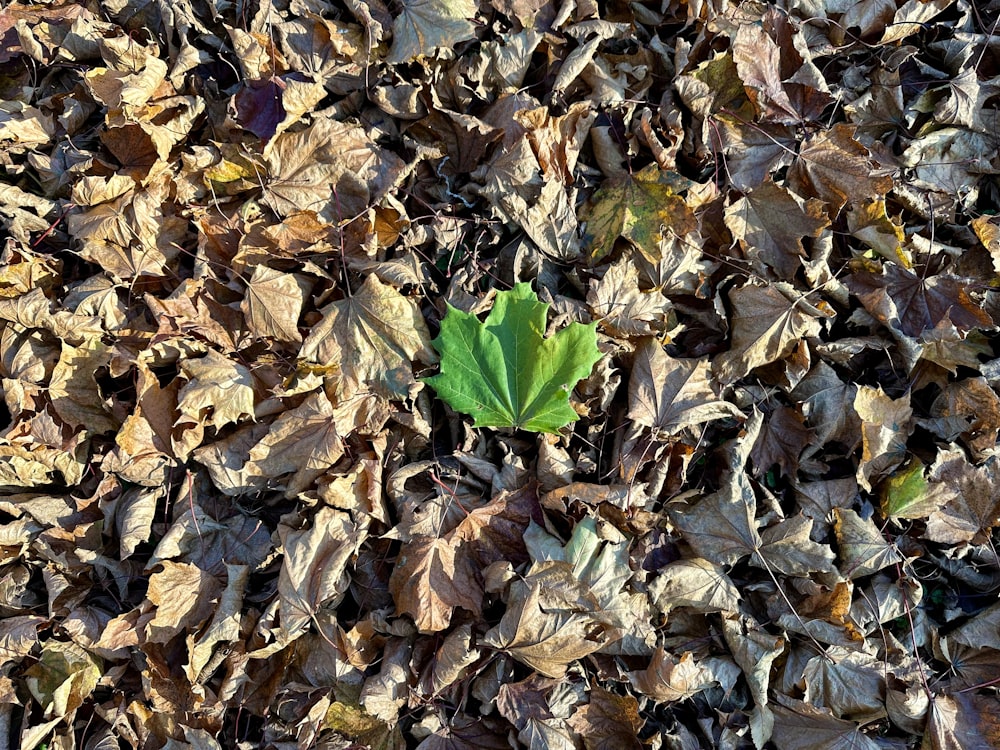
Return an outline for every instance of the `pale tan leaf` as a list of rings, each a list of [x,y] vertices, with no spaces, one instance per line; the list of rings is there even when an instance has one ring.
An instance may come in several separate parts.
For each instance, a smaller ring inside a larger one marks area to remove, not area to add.
[[[756,704],[751,712],[750,719],[751,732],[755,746],[762,747],[771,739],[774,722],[774,716],[769,705],[768,692],[772,663],[786,652],[787,644],[784,638],[772,635],[762,630],[750,618],[730,619],[723,619],[723,635],[737,663],[743,671],[745,677]]]
[[[690,652],[683,653],[679,659],[668,653],[661,647],[657,648],[645,670],[628,673],[629,681],[636,690],[657,701],[670,702],[685,700],[717,684],[711,671],[694,658]]]
[[[96,687],[104,669],[103,663],[75,643],[52,640],[48,640],[42,648],[37,660],[24,672],[24,681],[34,698],[38,701],[47,717],[65,718],[80,707]]]
[[[241,304],[241,308],[253,333],[258,336],[284,342],[298,343],[303,340],[298,328],[298,321],[305,298],[312,285],[301,275],[281,272],[259,264],[254,270],[253,276],[247,285],[247,293]]]
[[[650,592],[656,606],[665,613],[676,607],[690,607],[696,611],[705,613],[718,612],[735,612],[739,610],[740,593],[722,567],[702,558],[694,558],[674,562],[664,567],[650,585]]]
[[[902,557],[897,549],[886,541],[871,519],[862,519],[854,510],[847,508],[834,508],[835,528],[838,542],[841,573],[850,580],[872,574],[885,567],[902,561]]]
[[[692,507],[671,509],[670,516],[687,541],[699,556],[720,565],[730,565],[759,550],[761,543],[754,520],[756,501],[753,489],[745,472],[740,471],[729,474],[722,489],[705,498]]]
[[[711,381],[711,367],[707,358],[695,359],[679,359],[669,356],[655,340],[648,340],[636,353],[629,385],[630,406],[628,415],[636,424],[651,427],[658,438],[663,439],[675,434],[688,427],[727,417],[743,417],[742,412],[734,405],[718,398]]]
[[[313,329],[302,345],[300,356],[319,365],[339,367],[341,373],[337,391],[344,400],[361,390],[371,390],[390,399],[403,399],[415,395],[420,387],[413,374],[414,361],[431,364],[438,359],[430,344],[430,336],[418,305],[391,287],[381,283],[373,273],[350,298],[332,303],[322,310],[324,317]]]
[[[244,417],[252,417],[254,412],[254,381],[249,369],[211,348],[203,358],[181,360],[180,368],[188,382],[178,392],[178,407],[182,416],[177,422],[192,422],[218,428],[237,422]]]
[[[804,700],[814,706],[829,708],[835,716],[866,724],[886,716],[884,693],[886,689],[884,663],[868,653],[831,646],[823,655],[812,657],[802,673],[806,688]]]
[[[402,10],[393,22],[393,42],[387,60],[390,64],[407,62],[422,56],[432,56],[437,48],[452,49],[458,43],[475,37],[475,26],[470,20],[475,16],[477,5],[471,0],[407,0],[401,4]]]
[[[834,554],[829,546],[815,542],[810,537],[813,525],[813,520],[803,515],[797,515],[767,528],[761,534],[761,546],[752,559],[751,563],[786,575],[797,576],[805,576],[812,572],[829,573],[837,573],[833,564]]]
[[[278,591],[282,627],[290,636],[297,636],[313,622],[324,607],[335,607],[347,589],[350,582],[345,570],[366,535],[351,519],[349,514],[322,506],[313,517],[311,525],[301,529],[293,529],[283,524],[278,527],[284,557],[278,579]]]
[[[749,283],[730,292],[733,309],[733,332],[730,350],[717,356],[713,365],[720,382],[731,385],[757,367],[782,359],[791,353],[801,339],[817,335],[820,330],[819,318],[828,317],[832,314],[817,307],[786,284],[778,283],[765,286]]]
[[[566,608],[550,609],[542,605],[542,585],[536,581],[530,587],[525,584],[511,586],[517,590],[499,624],[486,633],[481,643],[509,654],[531,668],[549,677],[562,677],[570,663],[598,650],[608,641],[607,626],[601,623],[590,613]]]
[[[588,304],[603,329],[616,336],[650,336],[666,330],[670,325],[672,306],[660,290],[642,291],[640,287],[638,269],[629,259],[623,258],[610,266],[601,279],[592,281],[587,296]]]
[[[333,466],[343,456],[343,441],[338,429],[335,411],[325,392],[320,391],[310,395],[300,406],[282,413],[271,426],[266,436],[251,449],[245,470],[249,476],[262,478],[290,493],[300,491]]]
[[[82,428],[88,432],[99,433],[114,431],[119,427],[118,423],[104,406],[104,401],[95,379],[95,374],[98,369],[107,365],[111,355],[110,348],[97,339],[89,339],[77,348],[64,343],[59,361],[54,368],[49,388],[52,405],[58,416],[73,428]]]
[[[928,516],[925,536],[934,541],[949,544],[971,542],[978,538],[987,541],[991,530],[1000,523],[1000,488],[995,467],[995,459],[981,466],[972,466],[961,449],[940,450],[927,478],[938,502],[938,507]]]
[[[166,643],[184,630],[194,631],[210,618],[215,605],[214,600],[221,588],[216,578],[194,564],[168,560],[161,563],[162,569],[149,576],[149,584],[146,596],[155,608],[153,616],[146,625],[145,635],[147,642]]]
[[[862,457],[857,470],[858,484],[870,492],[874,483],[902,463],[906,456],[906,442],[913,428],[912,411],[909,391],[897,399],[892,399],[879,388],[862,385],[858,389],[854,402],[855,410],[862,421]]]

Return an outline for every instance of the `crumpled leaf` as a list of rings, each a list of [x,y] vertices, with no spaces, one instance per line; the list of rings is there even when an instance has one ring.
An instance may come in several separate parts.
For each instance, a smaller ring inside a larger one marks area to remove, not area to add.
[[[437,360],[424,319],[415,303],[371,274],[359,290],[344,300],[333,302],[322,310],[324,317],[313,329],[302,344],[299,357],[326,367],[339,369],[337,392],[343,400],[369,389],[387,398],[402,399],[414,396],[421,386],[412,374],[415,360],[430,365]]]
[[[592,281],[587,297],[588,304],[602,327],[615,335],[626,336],[645,336],[654,335],[668,327],[671,316],[672,307],[669,301],[659,290],[642,291],[639,287],[639,274],[635,264],[625,258],[610,266],[600,281]]]
[[[335,120],[320,118],[305,130],[294,133],[283,133],[269,143],[268,160],[271,176],[263,199],[279,216],[286,217],[301,211],[313,211],[328,223],[336,225],[345,223],[364,212],[372,202],[380,199],[393,183],[403,166],[399,158],[376,145],[364,130]]]
[[[694,658],[690,652],[683,653],[679,659],[668,653],[660,645],[650,660],[650,664],[645,670],[628,673],[630,682],[636,690],[658,701],[671,702],[685,700],[713,686],[716,682],[710,670]]]
[[[472,561],[459,544],[444,539],[421,536],[411,540],[404,545],[389,582],[389,587],[399,612],[411,615],[420,633],[437,633],[449,627],[455,607],[461,607],[477,615],[482,609],[482,590],[476,581]]]
[[[301,529],[280,525],[278,529],[284,556],[278,579],[278,590],[282,626],[290,636],[299,635],[318,618],[324,607],[334,607],[346,591],[350,580],[344,573],[366,533],[352,522],[348,514],[325,507],[319,510],[308,527]]]
[[[860,386],[855,396],[854,407],[862,422],[862,436],[863,450],[857,473],[858,484],[871,491],[873,480],[877,480],[903,462],[906,450],[906,443],[912,429],[912,409],[910,405],[910,393],[906,393],[898,399],[892,399],[879,388]]]
[[[805,255],[802,239],[806,237],[816,238],[829,223],[822,202],[817,199],[803,201],[772,182],[767,182],[750,191],[725,210],[726,223],[733,235],[750,248],[750,255],[759,257],[779,274],[780,279],[790,280],[801,266],[801,258]]]
[[[928,514],[925,536],[934,541],[953,544],[988,538],[990,531],[1000,523],[1000,493],[994,460],[978,467],[971,465],[961,449],[940,450],[927,478],[936,507]]]
[[[637,750],[644,747],[638,736],[644,722],[639,713],[639,704],[633,696],[621,696],[595,685],[591,690],[589,703],[577,710],[568,721],[568,725],[584,737],[584,743],[587,750],[610,750],[616,748]]]
[[[487,632],[481,642],[485,645],[508,653],[524,664],[546,676],[555,678],[563,676],[569,664],[598,650],[607,643],[610,627],[596,619],[590,612],[577,610],[567,603],[557,608],[551,603],[542,606],[542,584],[534,581],[530,586],[522,584],[517,587],[499,624]]]
[[[786,698],[783,702],[789,706],[775,705],[772,709],[774,716],[773,740],[776,746],[782,750],[877,750],[881,746],[863,732],[856,722],[840,719],[832,715],[828,709],[819,708],[800,701]]]
[[[897,549],[886,541],[871,519],[862,519],[854,510],[845,508],[835,508],[833,512],[835,517],[835,526],[839,548],[840,570],[846,578],[853,579],[869,575],[888,566],[902,561],[902,557]]]
[[[247,292],[241,306],[251,330],[255,335],[293,343],[303,341],[297,325],[306,295],[311,286],[301,275],[283,273],[265,266],[257,266],[247,285]]]
[[[188,421],[220,428],[237,422],[243,417],[252,417],[254,413],[254,380],[248,368],[229,359],[215,350],[209,350],[203,358],[182,360],[180,367],[187,381],[178,394],[178,408],[181,414],[179,422]]]
[[[477,7],[473,0],[405,0],[401,5],[401,11],[393,23],[393,42],[387,60],[389,64],[406,62],[421,56],[432,56],[437,48],[452,49],[457,44],[475,37],[475,26],[470,20],[475,14]]]
[[[813,195],[826,202],[829,215],[834,217],[846,203],[885,195],[893,185],[893,178],[887,174],[879,174],[869,160],[869,151],[854,139],[854,128],[846,123],[840,123],[807,139],[799,150],[798,156],[789,171],[788,179],[793,190],[803,197]]]
[[[596,346],[595,324],[585,325],[573,323],[547,339],[543,337],[549,304],[539,302],[529,283],[518,283],[511,291],[498,293],[494,306],[484,324],[474,315],[450,307],[442,324],[441,333],[433,343],[441,355],[441,373],[425,379],[453,409],[474,416],[474,426],[516,427],[535,432],[556,432],[579,417],[569,402],[569,391],[588,374],[601,355]]]
[[[819,318],[830,317],[831,313],[813,304],[804,296],[779,283],[765,286],[749,283],[729,293],[733,308],[733,335],[730,350],[717,356],[713,363],[713,367],[721,383],[730,384],[743,377],[755,368],[782,359],[790,354],[801,339],[817,335],[820,330]]]
[[[57,718],[69,717],[86,700],[97,686],[104,669],[102,661],[88,653],[74,642],[53,641],[45,642],[36,662],[25,671],[25,682],[32,695],[41,706],[46,716]]]
[[[659,575],[650,585],[650,592],[657,607],[666,614],[675,607],[689,607],[699,612],[738,612],[741,597],[739,591],[722,567],[702,558],[692,558],[671,563],[661,570]]]
[[[735,405],[718,398],[711,382],[711,366],[707,358],[693,359],[677,359],[669,356],[657,342],[648,339],[636,354],[629,386],[630,405],[628,416],[636,424],[652,428],[656,436],[662,439],[669,437],[688,427],[727,417],[743,417],[742,413]]]
[[[326,394],[322,391],[311,394],[299,407],[283,412],[272,424],[268,432],[249,452],[249,459],[244,468],[248,477],[258,477],[261,484],[267,483],[293,493],[302,489],[335,464],[344,453],[343,438],[338,428],[338,416]]]
[[[634,174],[609,179],[595,194],[590,205],[581,220],[586,222],[585,242],[589,247],[590,261],[596,262],[610,253],[619,237],[631,241],[644,256],[654,262],[660,257],[660,243],[665,228],[674,234],[682,236],[697,229],[696,221],[691,211],[677,192],[684,184],[679,176],[664,172],[655,163]]]

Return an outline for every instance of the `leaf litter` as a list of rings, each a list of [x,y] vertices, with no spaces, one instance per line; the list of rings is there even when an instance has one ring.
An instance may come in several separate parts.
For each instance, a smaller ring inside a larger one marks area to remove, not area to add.
[[[8,3],[0,12],[0,388],[0,747],[263,748],[917,748],[939,750],[999,747],[1000,505],[998,122],[1000,4],[964,1],[599,3],[333,0]]]

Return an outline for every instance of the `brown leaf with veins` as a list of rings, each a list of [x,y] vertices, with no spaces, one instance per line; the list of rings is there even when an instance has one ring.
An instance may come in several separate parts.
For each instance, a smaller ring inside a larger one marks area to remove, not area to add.
[[[849,580],[870,575],[886,567],[902,561],[902,557],[897,549],[886,541],[875,524],[871,519],[863,519],[851,508],[835,508],[833,512],[835,519],[835,528],[839,549],[840,571]]]
[[[871,491],[873,484],[903,462],[906,456],[906,444],[913,427],[913,414],[909,392],[894,400],[880,389],[862,385],[858,389],[854,402],[854,408],[862,422],[862,455],[856,474],[859,484],[865,489]]]
[[[145,640],[157,643],[166,643],[184,630],[195,631],[212,615],[216,598],[223,588],[216,578],[194,564],[167,560],[162,563],[162,570],[153,573],[149,578],[149,585],[146,596],[155,608],[152,617],[145,623]]]
[[[678,659],[659,646],[651,658],[649,665],[645,670],[628,673],[629,681],[636,690],[658,702],[673,702],[685,700],[715,685],[716,681],[708,668],[694,659],[692,653],[686,652]]]
[[[783,750],[878,750],[881,746],[863,732],[856,722],[844,720],[836,717],[827,709],[812,706],[806,703],[785,697],[781,702],[787,705],[775,705],[772,709],[774,717],[773,739],[776,746]]]
[[[89,339],[77,348],[64,343],[59,360],[55,366],[49,386],[49,393],[55,413],[74,429],[81,428],[90,433],[114,432],[120,424],[104,406],[104,401],[95,378],[96,371],[107,365],[110,359],[110,348],[97,339]]]
[[[871,163],[868,150],[854,139],[854,127],[846,123],[839,123],[810,137],[802,146],[788,173],[788,181],[791,188],[802,197],[815,196],[827,203],[829,217],[834,218],[845,204],[859,200],[867,200],[877,196],[884,196],[893,186],[893,179],[890,175],[878,173]]]
[[[311,394],[299,407],[284,412],[275,420],[266,436],[251,449],[245,469],[249,475],[263,478],[273,487],[283,489],[290,494],[303,490],[337,462],[343,454],[343,440],[338,428],[337,415],[324,391]]]
[[[972,466],[960,449],[941,450],[928,475],[928,480],[938,491],[940,506],[929,515],[924,536],[933,541],[948,544],[958,544],[964,542],[987,542],[991,530],[1000,523],[1000,486],[995,467],[995,459],[981,466]]]
[[[336,366],[341,369],[336,391],[343,400],[363,389],[370,389],[387,398],[399,400],[414,396],[421,386],[413,376],[414,361],[431,364],[437,361],[437,355],[431,347],[428,329],[417,304],[391,287],[380,282],[375,274],[370,274],[360,289],[344,300],[333,302],[322,310],[324,317],[313,329],[302,345],[300,357],[324,366]]]
[[[464,540],[481,569],[494,562],[504,560],[516,565],[529,560],[523,537],[531,520],[541,521],[541,514],[535,488],[529,485],[514,492],[502,491],[487,504],[470,510],[454,530],[455,538]]]
[[[743,471],[730,473],[720,490],[704,498],[692,507],[670,509],[670,518],[697,555],[720,565],[731,565],[758,550],[761,543],[754,518],[756,506],[755,494],[748,478]]]
[[[645,721],[639,716],[639,704],[634,697],[617,695],[595,684],[590,690],[590,702],[577,710],[569,719],[567,723],[582,736],[586,750],[640,750],[644,746],[638,735]]]
[[[306,210],[313,211],[330,224],[341,224],[361,214],[372,202],[381,198],[392,185],[402,170],[403,164],[399,158],[375,144],[364,129],[322,117],[304,131],[280,134],[268,144],[267,157],[271,174],[263,200],[282,218]]]
[[[399,612],[411,616],[420,632],[427,634],[436,633],[448,628],[455,608],[459,607],[478,615],[482,607],[483,592],[476,578],[475,569],[463,543],[439,538],[419,536],[404,544],[389,581],[389,587]]]
[[[962,333],[974,328],[987,328],[993,324],[991,316],[968,295],[969,280],[949,274],[926,275],[903,267],[895,263],[885,262],[880,276],[870,270],[858,269],[846,282],[849,289],[878,320],[898,327],[906,336],[917,337],[949,320]]]
[[[734,405],[718,398],[711,382],[711,366],[707,358],[695,359],[680,359],[669,356],[658,342],[648,338],[636,354],[629,384],[629,418],[639,425],[652,428],[658,439],[665,439],[678,433],[685,428],[728,417],[743,417],[742,412]]]
[[[302,275],[281,272],[266,266],[259,265],[254,268],[253,276],[247,284],[247,293],[240,306],[246,318],[250,329],[256,336],[284,342],[297,343],[303,340],[298,328],[298,321],[306,296],[313,285]]]
[[[810,432],[804,425],[804,419],[797,409],[791,407],[783,406],[774,410],[766,419],[750,454],[759,477],[776,465],[783,476],[795,476],[798,469],[799,455],[808,443]]]
[[[326,507],[320,507],[307,528],[293,529],[283,524],[279,525],[278,531],[284,556],[277,583],[280,606],[281,625],[289,636],[298,636],[314,621],[322,608],[335,606],[348,588],[349,578],[346,574],[347,567],[366,535],[351,519],[349,514]]]
[[[797,515],[764,529],[761,533],[761,544],[750,563],[791,576],[806,576],[813,572],[837,574],[833,563],[835,556],[829,545],[817,543],[810,538],[813,520],[803,515]]]
[[[587,296],[588,304],[603,329],[613,336],[629,337],[638,336],[651,336],[668,329],[676,321],[672,313],[672,305],[660,290],[640,290],[639,274],[635,264],[627,258],[623,258],[610,266],[600,280],[592,280]]]
[[[599,650],[610,640],[612,633],[610,626],[598,620],[592,610],[597,606],[595,601],[588,607],[572,603],[577,597],[576,592],[560,590],[553,582],[558,582],[558,578],[545,577],[544,581],[550,585],[544,587],[542,580],[517,581],[512,586],[507,608],[499,624],[487,632],[480,642],[509,654],[522,663],[548,677],[557,678],[564,675],[569,664]]]
[[[747,246],[749,257],[759,257],[784,280],[792,281],[795,274],[801,267],[801,260],[805,255],[802,240],[807,237],[816,239],[830,223],[822,202],[814,198],[804,201],[770,180],[751,190],[725,209],[725,220],[734,238]]]
[[[721,383],[728,385],[740,379],[756,368],[782,359],[791,354],[801,339],[818,335],[820,331],[820,318],[831,317],[833,313],[815,306],[789,285],[780,283],[763,286],[752,282],[730,292],[733,309],[732,322],[733,332],[730,350],[717,356],[712,364]]]
[[[243,417],[252,417],[254,413],[254,380],[248,368],[213,350],[209,350],[203,358],[182,360],[180,368],[187,381],[178,394],[178,406],[181,416],[178,422],[193,422],[219,428],[237,422]]]

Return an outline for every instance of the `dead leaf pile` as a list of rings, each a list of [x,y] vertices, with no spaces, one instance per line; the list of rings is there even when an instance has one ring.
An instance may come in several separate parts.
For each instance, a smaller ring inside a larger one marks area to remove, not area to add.
[[[1000,747],[1000,556],[1000,292],[1000,3],[963,0],[671,0],[624,3],[541,0],[100,0],[15,3],[0,10],[0,748],[516,749],[714,748],[961,750]],[[550,311],[537,340],[578,323],[596,331],[601,358],[572,392],[560,435],[473,426],[426,387],[439,368],[435,341],[449,305],[475,323],[517,282],[529,282]]]

